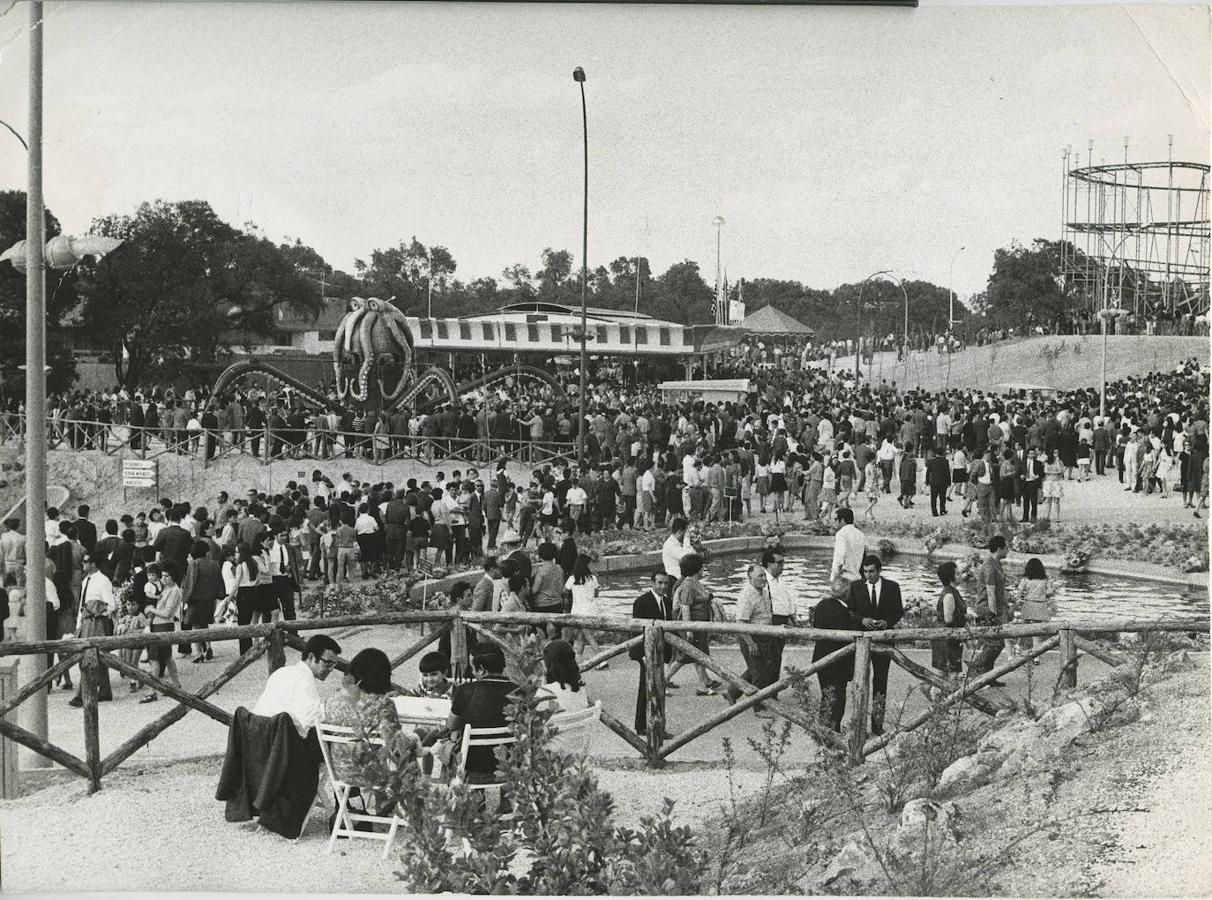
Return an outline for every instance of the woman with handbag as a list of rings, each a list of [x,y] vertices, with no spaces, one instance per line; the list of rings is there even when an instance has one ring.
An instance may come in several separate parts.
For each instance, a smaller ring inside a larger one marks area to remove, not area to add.
[[[679,565],[681,576],[673,593],[673,617],[686,621],[704,621],[723,620],[722,611],[712,592],[701,583],[700,578],[704,558],[696,553],[688,553],[681,558]],[[698,696],[716,695],[722,684],[709,678],[707,670],[702,664],[695,662],[694,666],[701,686],[695,691]],[[691,632],[686,635],[687,641],[704,654],[710,655],[711,634],[704,632]],[[667,683],[690,657],[683,656],[668,673],[666,677]]]

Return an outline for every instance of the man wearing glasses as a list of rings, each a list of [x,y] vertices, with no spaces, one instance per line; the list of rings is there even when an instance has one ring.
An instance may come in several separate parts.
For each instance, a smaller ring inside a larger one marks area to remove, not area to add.
[[[332,638],[321,634],[308,639],[299,662],[293,665],[284,666],[271,673],[252,713],[259,716],[272,717],[284,712],[290,715],[301,737],[306,738],[310,729],[322,720],[323,703],[318,690],[318,682],[324,681],[337,663],[341,648]]]

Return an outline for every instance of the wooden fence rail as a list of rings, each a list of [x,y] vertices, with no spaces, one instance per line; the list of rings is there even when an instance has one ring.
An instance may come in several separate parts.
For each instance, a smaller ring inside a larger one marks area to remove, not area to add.
[[[866,632],[714,622],[671,622],[557,614],[472,612],[459,610],[393,612],[207,629],[207,643],[253,640],[254,644],[212,680],[193,691],[175,686],[123,660],[116,651],[177,645],[181,633],[130,635],[0,643],[0,657],[55,653],[60,660],[0,706],[0,735],[42,755],[88,781],[90,794],[127,758],[193,710],[230,726],[232,714],[207,700],[264,654],[270,673],[285,664],[286,648],[301,650],[306,646],[305,632],[371,625],[437,625],[390,660],[394,670],[449,633],[455,672],[469,673],[468,634],[499,645],[515,660],[522,651],[515,634],[528,628],[587,628],[615,633],[622,638],[581,665],[584,672],[642,645],[647,698],[647,733],[639,735],[606,710],[601,721],[654,767],[661,767],[671,754],[758,704],[820,737],[814,714],[776,697],[800,680],[853,653],[855,671],[849,687],[850,725],[844,744],[854,765],[886,746],[898,734],[919,727],[942,710],[962,702],[986,714],[994,714],[999,706],[977,693],[1004,675],[1057,647],[1062,653],[1061,686],[1076,686],[1079,657],[1083,652],[1116,666],[1126,658],[1101,648],[1082,635],[1154,632],[1189,632],[1195,629],[1191,621],[1125,619],[955,628],[898,629]],[[843,646],[800,671],[759,688],[687,640],[695,632],[728,637],[745,636],[801,645],[819,640],[842,642]],[[6,718],[25,701],[76,665],[80,666],[85,754],[84,760],[18,726]],[[741,693],[736,703],[667,740],[665,647],[679,651],[686,660],[703,665]],[[939,639],[968,642],[1037,636],[1048,638],[1040,646],[977,677],[958,683],[910,660],[896,645]],[[98,679],[104,666],[178,702],[102,758],[99,745]],[[944,695],[929,708],[892,731],[868,740],[870,659],[881,655]],[[337,670],[348,671],[348,661],[338,659]]]

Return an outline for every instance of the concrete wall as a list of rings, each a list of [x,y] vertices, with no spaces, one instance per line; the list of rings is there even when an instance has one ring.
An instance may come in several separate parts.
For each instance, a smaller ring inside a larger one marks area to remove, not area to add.
[[[1102,340],[1101,335],[1064,335],[1029,338],[1000,342],[982,347],[971,347],[957,354],[941,355],[934,351],[910,353],[908,360],[897,362],[895,352],[877,353],[870,368],[871,377],[877,384],[882,378],[906,386],[935,391],[955,387],[994,389],[1005,383],[1030,383],[1066,390],[1098,386],[1101,378]],[[1205,337],[1114,335],[1108,337],[1107,376],[1111,380],[1169,370],[1180,362],[1194,357],[1206,366],[1209,362],[1209,339]],[[852,355],[835,362],[834,370],[853,371],[854,359]],[[869,373],[865,362],[861,370],[865,379]]]

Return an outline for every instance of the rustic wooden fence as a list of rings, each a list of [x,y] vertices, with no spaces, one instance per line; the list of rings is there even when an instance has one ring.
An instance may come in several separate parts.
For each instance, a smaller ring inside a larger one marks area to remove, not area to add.
[[[580,627],[613,633],[621,639],[581,665],[583,672],[643,645],[648,701],[646,734],[640,735],[607,709],[601,721],[654,767],[660,767],[673,752],[760,703],[786,719],[818,734],[815,714],[774,697],[800,680],[853,653],[856,668],[849,689],[850,726],[844,740],[853,765],[887,745],[897,734],[917,728],[941,710],[961,702],[992,716],[999,706],[978,693],[995,680],[1057,647],[1062,655],[1061,687],[1076,687],[1079,657],[1083,652],[1114,666],[1125,663],[1125,658],[1090,641],[1083,635],[1193,631],[1190,621],[1121,619],[1096,622],[1053,622],[960,629],[948,628],[900,629],[864,632],[709,622],[676,622],[528,613],[484,613],[440,609],[289,621],[247,626],[210,628],[204,635],[209,643],[253,639],[253,645],[212,679],[193,691],[177,687],[120,659],[116,651],[173,646],[181,641],[181,632],[56,640],[0,642],[0,657],[55,653],[59,660],[0,706],[0,735],[38,753],[88,781],[90,793],[100,789],[102,778],[193,709],[229,726],[233,715],[207,699],[263,655],[271,672],[285,664],[285,648],[302,649],[307,641],[299,633],[358,626],[437,625],[390,660],[393,670],[449,633],[456,677],[466,677],[468,670],[468,634],[497,644],[515,660],[522,651],[511,635],[495,632],[494,626]],[[743,636],[803,645],[818,640],[846,642],[844,647],[770,685],[758,688],[685,640],[690,632],[730,637]],[[669,645],[742,692],[737,702],[666,740],[664,646]],[[24,702],[72,667],[79,665],[83,699],[84,760],[20,727],[9,717]],[[104,666],[178,702],[102,758],[99,738],[98,677]],[[976,677],[955,683],[910,659],[897,645],[940,639],[971,641],[1047,637],[1041,645]],[[943,696],[928,709],[879,737],[868,736],[870,665],[873,655],[884,655],[914,677],[943,691]],[[336,669],[346,671],[349,662],[339,659]]]

